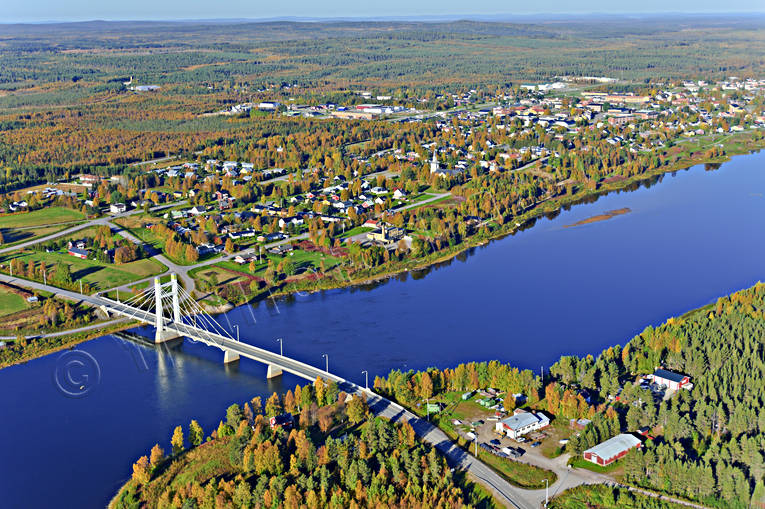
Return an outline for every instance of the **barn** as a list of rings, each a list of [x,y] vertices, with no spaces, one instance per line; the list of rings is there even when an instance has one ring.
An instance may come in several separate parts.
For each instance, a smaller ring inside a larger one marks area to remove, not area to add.
[[[642,447],[642,442],[638,438],[630,434],[620,434],[616,436],[584,451],[583,454],[584,459],[601,466],[605,466],[623,457],[632,449]]]
[[[658,385],[665,385],[668,389],[677,390],[685,386],[690,384],[690,378],[686,375],[676,373],[662,369],[657,369],[653,376],[653,382]]]

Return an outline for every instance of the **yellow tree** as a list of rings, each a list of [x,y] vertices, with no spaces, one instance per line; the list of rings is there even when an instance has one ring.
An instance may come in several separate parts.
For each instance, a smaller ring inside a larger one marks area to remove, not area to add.
[[[200,424],[196,420],[192,420],[189,427],[189,440],[191,445],[196,446],[200,445],[203,441],[204,437],[204,433],[202,428]]]
[[[137,462],[133,464],[133,470],[132,479],[136,482],[140,484],[145,484],[149,482],[151,476],[150,473],[150,467],[148,458],[144,455],[139,458]]]
[[[159,464],[163,461],[164,457],[164,451],[158,444],[154,444],[156,445],[151,449],[150,458],[150,462],[152,469],[156,469]]]
[[[174,455],[178,454],[184,450],[184,436],[183,431],[181,426],[177,426],[174,430],[171,440],[171,443]]]

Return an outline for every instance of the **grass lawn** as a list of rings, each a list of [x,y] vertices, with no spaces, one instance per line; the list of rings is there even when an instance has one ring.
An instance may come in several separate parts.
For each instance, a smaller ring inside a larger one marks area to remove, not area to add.
[[[354,228],[346,231],[346,232],[339,236],[339,238],[346,238],[363,233],[367,233],[375,229],[371,227],[358,226]]]
[[[145,243],[150,245],[156,249],[162,250],[164,246],[164,241],[159,238],[150,230],[145,226],[148,224],[156,223],[161,220],[154,218],[141,218],[130,216],[117,219],[114,222],[138,238]]]
[[[199,281],[203,281],[211,285],[218,286],[243,281],[245,278],[226,270],[226,268],[243,272],[248,272],[247,265],[241,266],[231,262],[222,262],[221,265],[225,264],[227,267],[220,267],[216,265],[206,266],[191,272],[190,275],[195,279]]]
[[[553,472],[535,466],[511,459],[499,457],[484,450],[479,447],[479,459],[507,478],[511,483],[527,489],[537,489],[544,488],[546,484],[544,479],[548,479],[549,484],[553,484],[557,479],[557,475]]]
[[[28,308],[28,304],[24,298],[4,289],[0,289],[0,316],[4,316],[12,314]]]
[[[436,398],[431,398],[430,402],[442,402],[448,406],[440,413],[431,417],[434,423],[452,439],[457,440],[459,436],[452,420],[457,419],[465,423],[463,430],[469,429],[471,422],[487,418],[492,412],[481,406],[472,399],[463,401],[461,397],[462,392],[447,392]],[[546,478],[551,485],[557,478],[555,473],[523,462],[497,456],[479,447],[477,456],[513,484],[524,488],[533,489],[544,488]],[[465,448],[469,448],[469,453],[474,454],[474,447],[470,444],[464,444]],[[424,408],[416,408],[415,412],[424,416]]]
[[[623,473],[622,462],[621,460],[617,460],[609,465],[604,467],[578,457],[573,457],[569,460],[569,464],[574,468],[583,468],[595,472],[616,475]]]
[[[274,267],[286,259],[291,260],[295,267],[297,275],[307,271],[312,272],[314,271],[319,272],[320,263],[323,259],[327,271],[331,270],[340,264],[341,259],[318,252],[311,252],[299,250],[294,250],[291,255],[283,256],[268,254],[263,256],[261,264],[256,261],[256,268],[255,272],[250,272],[249,267],[249,263],[241,265],[232,261],[222,261],[215,265],[215,266],[249,274],[260,277],[263,276],[268,265],[268,260],[272,260]],[[200,277],[200,272],[204,272],[205,269],[190,271],[193,277]]]
[[[540,447],[540,451],[545,457],[554,458],[562,454],[564,446],[560,445],[559,441],[562,439],[567,439],[572,435],[573,431],[569,426],[568,422],[564,419],[557,419],[552,422],[550,427],[545,430],[550,436],[542,440],[542,444]]]
[[[415,203],[429,199],[435,196],[434,194],[422,193],[412,198],[411,196],[409,200],[408,199],[408,203]]]
[[[0,228],[4,241],[1,247],[7,247],[27,241],[30,241],[48,235],[53,234],[73,226],[73,224],[56,224],[52,225],[42,225],[34,227],[10,228]]]
[[[90,259],[84,260],[59,252],[53,252],[49,253],[25,251],[20,254],[16,254],[4,257],[2,261],[6,262],[15,257],[19,257],[26,265],[31,259],[38,265],[44,261],[49,269],[50,275],[54,273],[56,265],[64,263],[68,264],[74,281],[81,279],[97,290],[102,290],[126,284],[136,280],[166,271],[167,267],[152,259],[143,259],[120,265],[104,264]],[[48,281],[52,282],[52,277],[48,277]]]
[[[84,220],[85,216],[79,211],[61,207],[49,207],[33,211],[0,216],[0,228],[17,228],[47,225]]]

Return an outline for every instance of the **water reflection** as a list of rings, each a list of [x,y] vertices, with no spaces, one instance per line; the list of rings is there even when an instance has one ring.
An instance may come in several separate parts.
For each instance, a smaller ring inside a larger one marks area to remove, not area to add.
[[[562,354],[588,354],[615,343],[622,343],[648,324],[653,324],[765,278],[765,240],[757,219],[765,216],[765,154],[736,158],[732,162],[659,176],[631,186],[632,191],[587,198],[578,205],[528,222],[513,235],[470,249],[433,266],[344,289],[302,294],[241,306],[220,317],[223,325],[240,324],[241,340],[278,353],[277,337],[284,340],[284,355],[323,368],[323,354],[329,354],[331,371],[363,384],[362,370],[368,370],[370,379],[396,369],[454,366],[461,361],[496,359],[536,370],[553,362]],[[100,387],[85,399],[65,399],[50,384],[55,355],[0,371],[0,408],[5,409],[3,424],[11,432],[0,435],[0,488],[4,507],[56,507],[63,499],[70,507],[103,507],[122,481],[130,477],[130,464],[158,441],[167,449],[173,427],[197,419],[208,433],[217,426],[228,405],[291,388],[301,380],[289,375],[266,381],[266,367],[247,359],[224,367],[222,351],[189,341],[168,349],[126,343],[106,336],[80,346],[99,361],[103,375]],[[562,227],[608,210],[628,207],[635,212],[575,229]],[[153,328],[135,329],[151,338]]]

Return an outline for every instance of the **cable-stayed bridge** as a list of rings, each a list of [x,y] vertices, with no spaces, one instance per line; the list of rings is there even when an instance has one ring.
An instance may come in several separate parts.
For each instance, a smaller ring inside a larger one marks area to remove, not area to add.
[[[515,487],[492,469],[457,445],[441,430],[397,404],[368,389],[329,372],[282,355],[237,340],[219,324],[178,284],[177,277],[173,273],[169,282],[161,283],[157,277],[150,287],[125,301],[115,300],[103,296],[85,295],[39,283],[0,275],[0,281],[51,292],[69,300],[84,302],[100,308],[106,313],[126,317],[155,327],[155,342],[160,343],[176,338],[185,337],[219,349],[224,352],[224,362],[232,362],[243,356],[268,365],[268,377],[280,376],[285,371],[310,381],[320,378],[337,383],[340,390],[347,394],[363,395],[373,413],[395,422],[409,422],[419,437],[432,445],[443,454],[451,465],[466,470],[500,499],[506,506],[521,509],[535,509],[539,507],[545,490],[531,491]]]
[[[273,352],[242,342],[235,338],[200,306],[178,283],[177,279],[173,273],[169,282],[163,283],[155,277],[154,284],[142,292],[124,301],[115,300],[98,296],[100,309],[110,314],[115,314],[155,326],[155,343],[161,343],[175,338],[184,337],[219,349],[224,352],[224,363],[233,362],[243,356],[268,365],[267,378],[278,376],[285,371],[310,380],[320,377],[338,382],[345,382],[342,378],[320,369]]]

